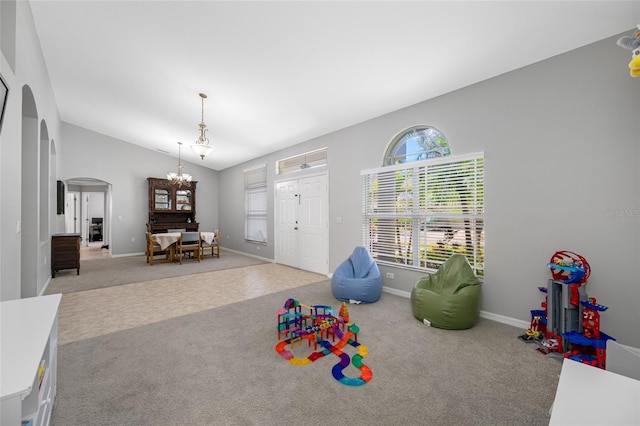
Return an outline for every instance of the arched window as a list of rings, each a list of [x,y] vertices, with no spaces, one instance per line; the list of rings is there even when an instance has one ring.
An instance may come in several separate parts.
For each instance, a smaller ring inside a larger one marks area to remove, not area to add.
[[[404,163],[451,155],[451,151],[446,138],[442,132],[435,128],[430,126],[415,126],[400,132],[390,143],[385,154],[383,164],[384,166]]]
[[[391,140],[385,152],[383,167],[361,171],[363,182],[363,244],[379,264],[431,272],[438,269],[453,253],[464,254],[478,277],[484,276],[484,153],[475,153],[453,156],[448,143],[441,131],[429,126],[415,126],[400,132]]]

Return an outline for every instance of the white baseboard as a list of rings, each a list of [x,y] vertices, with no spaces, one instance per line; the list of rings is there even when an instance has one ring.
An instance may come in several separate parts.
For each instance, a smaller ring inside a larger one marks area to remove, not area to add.
[[[530,322],[517,319],[505,316],[484,311],[480,311],[480,317],[483,318],[501,323],[515,327],[525,330],[529,329],[530,325]]]
[[[384,286],[383,286],[381,291],[391,294],[405,298],[410,299],[411,293],[406,291],[396,289]]]
[[[140,252],[138,253],[127,253],[123,254],[111,255],[112,258],[125,257],[129,257],[145,255],[145,252]]]
[[[246,252],[240,251],[235,250],[223,247],[220,248],[226,251],[231,252],[242,255],[260,260],[271,263],[275,263],[275,260],[251,254]]]
[[[38,295],[39,296],[40,296],[44,295],[48,287],[51,282],[51,276],[49,276],[45,284],[42,289]]]
[[[530,324],[529,322],[508,317],[501,315],[488,312],[484,311],[480,311],[480,317],[486,319],[494,321],[519,328],[523,329],[525,330],[529,328]],[[382,291],[391,294],[410,299],[411,293],[406,291],[396,289],[383,286]]]

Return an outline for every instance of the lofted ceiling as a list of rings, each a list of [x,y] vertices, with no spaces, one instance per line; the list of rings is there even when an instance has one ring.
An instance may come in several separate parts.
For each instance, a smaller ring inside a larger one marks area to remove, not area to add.
[[[632,29],[640,20],[640,1],[268,1],[77,1],[29,0],[62,121],[176,157],[181,140],[183,160],[219,170],[443,94]],[[214,151],[202,161],[188,146],[196,141],[201,115],[201,93],[205,93],[204,118]]]

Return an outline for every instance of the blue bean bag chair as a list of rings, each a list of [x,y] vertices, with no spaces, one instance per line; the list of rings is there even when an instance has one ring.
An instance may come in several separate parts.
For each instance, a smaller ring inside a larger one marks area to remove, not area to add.
[[[416,283],[411,295],[411,304],[414,317],[434,327],[453,330],[472,328],[476,323],[479,316],[481,297],[481,284],[465,257],[459,254],[453,254],[448,260],[443,263],[435,274],[425,276]]]
[[[331,284],[333,294],[338,300],[348,302],[351,300],[368,303],[376,302],[380,297],[382,289],[382,280],[380,271],[377,265],[365,247],[360,246],[355,248],[349,258],[339,265],[332,277]]]

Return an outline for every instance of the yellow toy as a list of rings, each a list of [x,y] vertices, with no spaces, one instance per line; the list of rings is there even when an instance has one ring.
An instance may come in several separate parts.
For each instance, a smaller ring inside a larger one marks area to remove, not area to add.
[[[630,74],[632,77],[636,77],[640,76],[640,31],[635,34],[635,37],[625,36],[621,37],[617,42],[618,45],[624,48],[632,51],[632,59],[629,65],[630,70]],[[639,31],[640,29],[640,24],[636,25]]]

